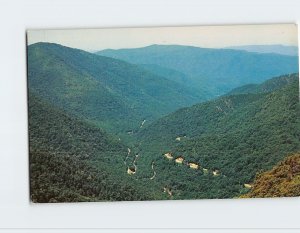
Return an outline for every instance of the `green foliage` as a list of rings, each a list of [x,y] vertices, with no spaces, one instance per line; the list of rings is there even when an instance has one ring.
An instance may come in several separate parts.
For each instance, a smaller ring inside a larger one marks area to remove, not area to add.
[[[50,102],[83,119],[91,122],[112,132],[124,133],[135,128],[145,119],[149,121],[171,112],[181,107],[190,105],[204,99],[201,94],[193,91],[161,76],[154,75],[146,70],[134,65],[115,59],[95,55],[81,50],[68,48],[60,45],[47,43],[38,43],[28,46],[28,85],[32,92]]]
[[[250,93],[264,93],[271,92],[280,88],[292,82],[294,82],[298,80],[298,74],[292,74],[288,75],[284,75],[270,79],[261,84],[250,84],[233,89],[233,90],[226,94],[227,95],[245,94]]]
[[[290,73],[298,72],[298,56],[287,56],[276,54],[261,54],[229,49],[217,49],[201,48],[189,46],[169,45],[152,45],[142,48],[133,49],[105,50],[97,52],[97,54],[120,59],[137,64],[152,64],[171,69],[176,70],[184,74],[189,80],[185,83],[198,87],[200,91],[210,92],[211,96],[216,96],[224,94],[234,88],[240,86],[251,83],[259,83],[272,77]]]
[[[171,150],[176,156],[183,155],[187,161],[191,161],[199,163],[201,167],[210,170],[209,175],[205,175],[198,171],[189,170],[186,166],[179,168],[172,162],[162,164],[156,168],[162,182],[173,182],[177,189],[179,199],[192,198],[225,198],[238,196],[243,190],[243,184],[251,182],[258,171],[269,169],[285,157],[287,153],[296,152],[300,150],[299,94],[298,81],[294,76],[287,76],[288,81],[286,85],[272,92],[255,94],[242,94],[222,97],[215,100],[179,110],[155,122],[140,132],[138,136],[147,156],[143,157],[146,164],[150,157],[158,163],[163,159],[161,154]],[[216,169],[220,170],[221,174],[219,177],[213,177],[211,173]],[[179,142],[174,139],[182,135],[186,136]],[[185,186],[179,186],[182,182]]]
[[[190,79],[189,85],[195,84],[192,78],[202,77],[203,86],[217,83],[217,87],[210,96],[222,93],[230,87],[243,83],[253,82],[265,80],[270,74],[293,70],[296,58],[269,54],[262,56],[228,50],[198,49],[192,47],[164,46],[153,46],[144,51],[131,55],[129,59],[135,59],[146,52],[144,68],[115,59],[100,56],[54,44],[38,43],[28,47],[29,125],[31,198],[35,202],[63,202],[86,201],[124,200],[198,199],[203,198],[234,198],[249,191],[244,188],[244,183],[252,183],[257,173],[270,169],[288,154],[300,150],[300,138],[298,74],[283,76],[269,80],[259,85],[249,85],[238,88],[226,95],[206,102],[186,107],[207,97],[207,90],[200,93],[185,85],[180,86],[180,79]],[[173,152],[174,159],[169,161],[162,155],[167,152]],[[190,161],[200,165],[200,169],[192,169],[187,166]],[[177,164],[174,160],[177,156],[182,156],[184,160],[183,164]],[[132,175],[127,174],[127,167],[135,169],[136,173]],[[258,68],[254,73],[246,69],[246,60],[250,70]],[[220,175],[213,175],[214,170],[220,170]],[[160,66],[151,62],[154,57]],[[213,60],[215,69],[208,66]],[[215,76],[214,69],[218,70],[219,77]],[[287,191],[283,191],[284,195],[289,195]],[[200,57],[207,57],[207,62]],[[179,73],[175,67],[182,69]],[[207,76],[203,74],[209,69]],[[243,71],[244,76],[238,76]],[[125,50],[124,55],[129,56]]]
[[[139,66],[157,75],[162,76],[170,80],[172,80],[184,85],[186,85],[188,80],[188,76],[183,73],[176,70],[164,67],[154,64],[140,64]]]
[[[251,198],[274,197],[291,197],[300,196],[300,154],[297,153],[289,156],[279,163],[272,169],[263,173],[258,174],[253,184],[253,188],[247,194],[240,196],[243,198]]]
[[[73,117],[68,116],[65,112],[54,107],[31,94],[29,96],[29,132],[30,154],[30,177],[31,197],[33,202],[65,202],[88,201],[121,200],[148,200],[160,198],[161,193],[157,191],[154,194],[155,186],[152,191],[145,188],[147,184],[131,179],[126,175],[126,168],[122,165],[128,149],[114,137],[109,135],[103,131],[85,122],[80,121]]]

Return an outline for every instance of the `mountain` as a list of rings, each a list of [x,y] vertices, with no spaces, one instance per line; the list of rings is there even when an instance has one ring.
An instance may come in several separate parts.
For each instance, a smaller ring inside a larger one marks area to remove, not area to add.
[[[175,198],[230,198],[238,196],[244,189],[244,185],[253,181],[257,172],[270,169],[277,163],[283,159],[287,154],[300,151],[299,92],[299,80],[292,75],[288,75],[284,78],[291,80],[272,92],[240,94],[224,96],[214,100],[181,109],[152,123],[142,130],[138,135],[144,156],[140,159],[140,163],[149,164],[154,161],[156,165],[157,180],[166,184],[173,189]],[[172,161],[166,161],[161,154],[171,152],[175,158],[181,156],[188,163],[193,162],[200,165],[201,169],[196,171],[189,169],[185,166],[179,166]],[[212,171],[219,171],[219,176],[212,175]],[[267,85],[263,82],[262,86]]]
[[[144,200],[215,198],[235,198],[252,191],[249,184],[255,184],[255,176],[271,169],[288,155],[300,151],[299,87],[298,74],[289,74],[266,80],[267,76],[293,68],[294,61],[297,57],[268,54],[259,54],[230,50],[201,49],[192,47],[172,46],[152,46],[153,57],[160,55],[165,59],[156,59],[157,63],[148,61],[146,56],[141,58],[141,64],[133,64],[121,60],[49,43],[39,43],[28,46],[28,98],[30,173],[30,185],[31,199],[35,202],[50,202]],[[245,82],[253,84],[237,88],[224,95],[205,102],[204,101],[222,93],[230,87]],[[203,70],[210,74],[209,79],[196,79],[201,68],[199,59],[202,55]],[[258,72],[250,79],[251,68]],[[162,60],[175,66],[161,65]],[[225,82],[227,87],[221,89]],[[184,58],[192,58],[185,62]]]
[[[175,81],[181,84],[186,85],[188,80],[188,76],[183,73],[173,69],[171,69],[157,65],[153,64],[140,64],[139,66],[157,75],[163,76],[164,77],[170,80]]]
[[[121,49],[115,50],[109,49],[97,52],[96,54],[109,57],[121,59],[136,64],[145,64],[156,65],[181,72],[188,77],[187,85],[204,88],[210,93],[211,97],[222,95],[234,88],[247,84],[254,83],[259,83],[273,77],[285,74],[298,72],[298,56],[287,56],[276,54],[262,54],[230,49],[220,49],[202,48],[190,46],[170,45],[152,45],[147,47],[132,49]]]
[[[297,154],[290,155],[270,170],[257,175],[255,180],[252,185],[251,191],[241,196],[243,198],[252,198],[275,197],[291,197],[300,196],[300,153],[295,153]]]
[[[259,53],[272,53],[284,55],[293,56],[298,56],[298,47],[296,46],[277,45],[276,45],[247,45],[243,46],[236,46],[226,47],[225,49],[243,50],[245,51]]]
[[[124,132],[129,131],[139,126],[143,120],[150,121],[175,110],[181,107],[185,107],[206,99],[204,93],[196,92],[175,82],[161,76],[156,75],[140,67],[123,61],[93,54],[80,50],[70,48],[56,44],[46,43],[39,43],[28,46],[28,85],[32,93],[67,111],[80,118],[95,124],[112,132]]]
[[[284,86],[290,83],[298,80],[298,74],[294,73],[296,74],[284,75],[270,79],[266,81],[261,84],[250,84],[239,87],[234,89],[226,94],[227,95],[241,94],[256,93],[265,93],[273,91],[279,89]]]
[[[161,76],[177,83],[184,87],[188,88],[190,90],[194,93],[201,93],[201,96],[207,100],[211,98],[212,96],[212,90],[215,88],[211,88],[211,90],[207,90],[206,88],[202,87],[197,87],[197,88],[189,82],[189,80],[188,76],[183,73],[173,69],[171,69],[157,65],[153,64],[139,64],[139,67],[141,67],[156,75]]]
[[[155,193],[144,186],[140,182],[128,177],[123,162],[127,154],[127,147],[114,136],[110,135],[98,128],[69,115],[64,111],[59,109],[29,92],[29,134],[30,176],[30,186],[31,200],[34,202],[65,202],[88,201],[137,200],[145,200],[163,198],[159,196],[160,192]],[[154,186],[152,190],[156,190]]]

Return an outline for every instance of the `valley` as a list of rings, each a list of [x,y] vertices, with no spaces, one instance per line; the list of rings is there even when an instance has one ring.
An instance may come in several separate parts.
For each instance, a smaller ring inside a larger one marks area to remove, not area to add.
[[[28,47],[28,62],[30,65],[28,75],[28,84],[32,92],[61,108],[65,109],[70,113],[82,119],[105,129],[110,132],[122,135],[129,132],[145,119],[154,120],[179,108],[187,106],[206,100],[206,96],[189,88],[167,79],[161,76],[156,75],[138,66],[116,59],[109,58],[96,55],[81,50],[65,47],[57,44],[45,43],[38,43]]]
[[[294,73],[298,71],[298,55],[289,56],[275,53],[261,53],[249,52],[242,50],[226,48],[222,49],[204,48],[191,46],[171,45],[159,45],[155,44],[146,47],[131,49],[116,49],[118,50],[109,49],[96,52],[96,54],[113,58],[121,59],[128,62],[142,66],[152,72],[160,73],[167,78],[190,86],[196,89],[200,92],[206,92],[209,98],[217,97],[224,94],[237,87],[251,83],[260,83],[270,78],[285,74]]]
[[[31,199],[35,202],[117,201],[203,199],[247,197],[254,197],[258,174],[270,170],[291,153],[300,153],[300,137],[299,80],[298,69],[295,65],[299,57],[281,55],[255,54],[243,51],[238,52],[176,46],[155,46],[128,51],[105,51],[95,54],[50,43],[38,43],[29,46],[28,51],[29,134],[31,183]],[[216,56],[221,56],[222,61],[235,61],[240,58],[239,70],[227,64],[215,64],[216,70],[224,72],[217,77],[208,61],[216,60]],[[196,64],[188,64],[177,58],[177,63],[171,60],[182,53],[183,58],[198,61]],[[264,64],[268,61],[276,64],[276,69],[270,69],[265,65],[257,70],[258,64]],[[242,69],[244,62],[247,69]],[[202,55],[208,58],[203,61]],[[208,74],[204,79],[203,72]],[[206,69],[212,70],[210,74]]]

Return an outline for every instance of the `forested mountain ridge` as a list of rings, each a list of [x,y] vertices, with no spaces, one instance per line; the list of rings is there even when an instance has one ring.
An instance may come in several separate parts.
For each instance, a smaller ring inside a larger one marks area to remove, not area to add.
[[[154,119],[173,111],[181,107],[188,106],[199,101],[203,101],[206,97],[201,93],[193,91],[161,76],[158,76],[144,69],[132,64],[115,59],[100,56],[76,49],[70,48],[56,44],[46,43],[38,43],[28,46],[28,85],[32,92],[39,96],[81,118],[92,122],[111,131],[115,129],[125,132],[137,126],[146,118],[149,120]]]
[[[101,56],[55,44],[45,43],[39,43],[28,46],[29,139],[30,159],[31,198],[35,202],[97,201],[220,198],[234,198],[251,192],[255,177],[263,172],[273,168],[279,161],[283,161],[288,154],[300,152],[300,134],[299,79],[298,74],[287,74],[264,81],[272,74],[293,70],[296,57],[269,54],[258,57],[252,53],[178,46],[149,46],[146,51],[143,64],[132,64],[118,59]],[[227,89],[245,82],[250,84],[234,89],[225,95]],[[173,66],[163,66],[161,60]],[[157,64],[149,62],[156,57]],[[203,55],[208,61],[200,60]],[[205,99],[216,97],[205,102]]]
[[[179,195],[187,195],[191,198],[227,198],[236,196],[245,191],[243,185],[252,182],[257,172],[269,169],[284,158],[286,154],[296,152],[300,150],[299,94],[298,79],[288,76],[292,80],[280,88],[268,93],[244,94],[226,96],[187,108],[181,109],[172,114],[158,120],[141,131],[138,136],[147,155],[144,159],[146,164],[150,160],[155,160],[157,164],[157,172],[162,180],[169,181],[172,187],[177,189]],[[186,171],[164,162],[161,154],[171,152],[175,158],[181,156],[188,162],[194,162],[210,172],[216,170],[223,174],[218,177],[205,176],[200,172],[198,176],[193,176]],[[188,193],[182,187],[191,187],[195,187],[194,191],[190,188]]]
[[[127,177],[123,161],[127,154],[127,147],[115,137],[94,126],[68,115],[64,111],[53,106],[30,93],[29,96],[29,130],[30,176],[31,198],[33,202],[65,202],[88,201],[137,200],[144,200],[164,198],[158,190],[155,194],[153,191],[142,188],[143,184]]]
[[[229,95],[240,94],[255,93],[265,93],[273,91],[282,87],[290,83],[290,82],[297,81],[299,77],[298,78],[298,73],[293,73],[295,74],[284,75],[270,79],[260,84],[250,84],[239,87],[232,90],[225,95]]]
[[[234,88],[243,85],[251,83],[259,83],[273,77],[285,74],[298,72],[298,56],[288,56],[277,54],[262,54],[230,49],[220,49],[202,48],[190,46],[168,45],[152,45],[147,47],[132,49],[124,49],[114,50],[110,49],[97,52],[96,54],[120,59],[137,64],[153,64],[176,70],[185,74],[188,78],[187,84],[206,88],[211,94],[211,96],[216,96],[224,94]]]
[[[186,135],[193,137],[209,130],[219,130],[219,127],[214,127],[218,121],[215,119],[222,118],[231,119],[229,115],[241,109],[243,110],[249,104],[260,100],[264,100],[268,93],[283,88],[284,94],[292,95],[289,98],[293,97],[295,102],[298,95],[297,88],[298,79],[299,75],[298,74],[286,75],[273,78],[255,86],[255,87],[248,92],[248,89],[246,92],[235,94],[235,89],[222,97],[189,107],[182,108],[173,113],[154,122],[140,132],[140,136],[149,136],[155,134],[148,132],[160,125],[164,127],[160,133],[166,133],[166,135],[173,135],[172,138],[176,135]],[[288,87],[293,90],[291,93],[287,93],[284,90]],[[248,85],[240,87],[240,89],[247,89]],[[225,123],[221,128],[228,127]],[[168,137],[164,138],[168,140]]]
[[[177,82],[181,84],[187,85],[188,79],[187,75],[179,71],[172,69],[160,66],[156,64],[140,64],[139,66],[144,68],[157,75],[161,75],[164,77]]]

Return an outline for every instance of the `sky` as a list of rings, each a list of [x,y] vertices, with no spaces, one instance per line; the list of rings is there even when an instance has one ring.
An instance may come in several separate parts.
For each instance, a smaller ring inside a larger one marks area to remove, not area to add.
[[[298,42],[297,35],[297,24],[270,24],[268,25],[249,25],[215,26],[160,27],[132,28],[117,28],[95,29],[75,29],[27,30],[27,40],[29,45],[38,42],[49,42],[61,44],[69,47],[82,49],[88,51],[97,51],[105,49],[136,48],[156,44],[167,44],[188,45],[200,47],[215,48],[219,48],[231,46],[254,45],[266,45],[277,44],[297,46]]]

